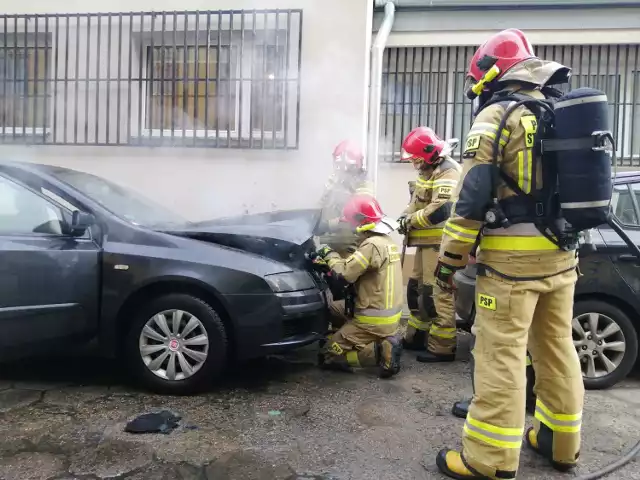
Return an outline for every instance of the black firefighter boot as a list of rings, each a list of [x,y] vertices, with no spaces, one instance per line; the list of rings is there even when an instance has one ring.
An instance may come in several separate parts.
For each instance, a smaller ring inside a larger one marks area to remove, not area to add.
[[[384,379],[389,378],[399,373],[401,367],[401,363],[402,344],[398,337],[392,336],[384,339],[380,342],[376,343],[375,347],[376,351],[376,357],[379,367],[379,377]]]
[[[455,351],[450,354],[436,354],[431,352],[427,350],[426,352],[417,356],[417,361],[423,363],[438,363],[451,362],[455,361]]]
[[[471,402],[471,399],[465,399],[467,400],[462,400],[454,403],[452,410],[452,414],[458,418],[466,419]]]

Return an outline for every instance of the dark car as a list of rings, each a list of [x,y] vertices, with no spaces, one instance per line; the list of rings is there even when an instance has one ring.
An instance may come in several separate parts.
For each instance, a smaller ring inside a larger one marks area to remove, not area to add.
[[[105,355],[126,359],[126,368],[147,386],[158,391],[181,393],[193,391],[221,372],[229,361],[250,359],[316,342],[327,329],[325,282],[311,267],[305,255],[314,249],[313,232],[319,218],[319,210],[300,210],[251,215],[199,223],[189,222],[129,190],[94,175],[68,169],[35,164],[0,163],[0,358],[13,358],[58,348],[65,350],[94,341]]]
[[[610,387],[626,377],[636,363],[638,355],[638,333],[640,329],[640,262],[620,236],[610,226],[606,225],[590,231],[595,251],[585,245],[581,246],[579,268],[582,275],[576,284],[573,325],[573,340],[581,362],[585,387],[589,389],[601,389]],[[612,204],[613,212],[632,242],[640,246],[640,172],[621,172],[615,177]],[[455,273],[454,280],[456,287],[456,319],[459,327],[469,329],[475,319],[475,288],[476,266],[471,263],[464,269]]]

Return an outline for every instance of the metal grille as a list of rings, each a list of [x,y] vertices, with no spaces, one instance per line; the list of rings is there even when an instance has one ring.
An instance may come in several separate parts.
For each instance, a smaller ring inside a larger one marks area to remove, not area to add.
[[[204,11],[45,15],[0,15],[0,143],[79,145],[176,146],[275,149],[298,148],[299,130],[302,10],[234,10],[230,11]]]
[[[399,162],[402,138],[413,128],[420,125],[430,126],[442,137],[464,139],[471,123],[471,104],[465,97],[464,82],[468,64],[476,47],[455,47],[391,48],[385,52],[381,114],[381,160],[389,162]],[[607,94],[609,100],[612,126],[617,142],[617,155],[619,164],[625,166],[640,166],[640,65],[638,45],[590,45],[584,46],[535,46],[536,54],[543,59],[554,60],[572,68],[571,84],[564,89],[588,86],[602,90]],[[459,146],[454,155],[460,156]]]

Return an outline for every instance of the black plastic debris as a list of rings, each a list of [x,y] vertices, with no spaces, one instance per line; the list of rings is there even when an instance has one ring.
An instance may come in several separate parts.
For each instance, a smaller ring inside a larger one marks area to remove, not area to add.
[[[146,433],[157,433],[168,434],[178,426],[181,418],[169,411],[164,410],[156,413],[147,413],[137,417],[126,425],[125,432],[137,434]]]

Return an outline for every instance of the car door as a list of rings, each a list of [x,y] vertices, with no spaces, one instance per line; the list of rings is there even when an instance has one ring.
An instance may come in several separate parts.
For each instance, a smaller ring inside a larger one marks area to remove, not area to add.
[[[84,237],[76,238],[64,234],[64,225],[71,214],[69,203],[64,207],[42,194],[42,190],[37,191],[0,174],[0,355],[10,356],[31,350],[27,347],[42,348],[61,346],[61,341],[76,336],[88,336],[97,329],[100,270],[99,266],[100,250],[88,232]]]
[[[612,205],[614,214],[623,225],[624,231],[636,245],[640,245],[640,181],[616,185],[613,190]],[[636,295],[640,295],[640,260],[631,252],[622,238],[609,228],[601,228],[600,231],[606,244],[612,262],[626,283]]]

